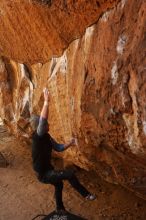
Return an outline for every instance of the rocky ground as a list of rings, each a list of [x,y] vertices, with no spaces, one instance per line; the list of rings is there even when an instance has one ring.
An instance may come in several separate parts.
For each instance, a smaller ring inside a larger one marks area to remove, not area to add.
[[[53,186],[44,185],[38,182],[33,172],[31,165],[31,154],[30,147],[23,143],[21,143],[2,129],[1,128],[0,137],[0,151],[5,157],[9,164],[6,168],[2,167],[0,169],[0,220],[30,220],[38,214],[47,214],[51,212],[55,209],[54,196],[53,197],[54,191]],[[105,182],[96,176],[94,172],[88,172],[78,169],[77,174],[78,177],[81,181],[89,190],[97,195],[97,200],[90,202],[85,200],[76,192],[71,187],[66,181],[64,185],[63,197],[66,209],[70,212],[84,217],[89,220],[146,220],[146,201],[143,200],[135,196],[134,194],[119,186],[113,185]]]

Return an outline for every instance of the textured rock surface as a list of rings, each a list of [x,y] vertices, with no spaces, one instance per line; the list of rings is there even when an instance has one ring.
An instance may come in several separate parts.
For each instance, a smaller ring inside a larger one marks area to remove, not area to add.
[[[76,135],[78,139],[78,148],[74,148],[70,149],[63,154],[64,159],[70,160],[74,163],[86,169],[95,169],[99,175],[108,181],[121,184],[129,189],[134,191],[140,196],[146,199],[145,193],[146,185],[146,110],[145,106],[146,100],[146,85],[145,87],[146,76],[146,2],[142,0],[137,1],[133,0],[121,0],[117,6],[103,14],[100,18],[97,23],[86,29],[84,36],[73,41],[64,52],[62,56],[57,58],[52,58],[47,64],[41,64],[29,65],[17,63],[5,58],[1,58],[0,69],[0,107],[1,105],[0,113],[1,117],[10,129],[19,136],[27,136],[28,130],[28,120],[31,113],[38,113],[42,106],[42,89],[47,85],[51,94],[51,98],[49,108],[50,112],[49,116],[50,130],[51,134],[61,142],[68,141],[72,135]],[[63,47],[56,47],[60,50]],[[63,44],[58,42],[58,46]]]
[[[56,56],[61,55],[64,49],[68,47],[69,43],[80,36],[84,33],[86,27],[94,23],[98,19],[100,15],[108,9],[114,6],[118,0],[94,0],[90,1],[82,0],[68,0],[52,0],[48,1],[36,0],[0,0],[0,53],[4,56],[14,59],[20,62],[30,63],[43,62],[48,61],[52,55]]]

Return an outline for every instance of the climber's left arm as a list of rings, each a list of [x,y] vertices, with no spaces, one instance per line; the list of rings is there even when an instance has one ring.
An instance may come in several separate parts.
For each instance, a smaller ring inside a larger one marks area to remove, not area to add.
[[[75,145],[75,138],[72,138],[69,143],[61,144],[57,143],[51,136],[51,141],[53,149],[56,151],[61,152],[69,148],[70,146]]]

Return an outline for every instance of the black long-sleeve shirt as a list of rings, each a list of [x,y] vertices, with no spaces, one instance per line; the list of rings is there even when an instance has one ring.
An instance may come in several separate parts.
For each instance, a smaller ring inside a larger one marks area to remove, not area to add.
[[[40,174],[42,174],[46,172],[48,170],[52,170],[53,168],[53,166],[51,164],[51,157],[52,149],[56,150],[56,151],[60,152],[64,150],[64,145],[59,144],[47,133],[42,136],[39,136],[36,132],[33,134],[32,141],[33,139],[32,146],[32,156],[33,166],[34,170]]]
[[[46,171],[54,169],[52,165],[51,164],[51,157],[52,149],[54,149],[56,151],[60,152],[64,150],[64,144],[60,144],[55,141],[48,133],[44,133],[43,129],[43,125],[47,122],[44,121],[47,119],[40,119],[40,122],[37,131],[35,132],[34,133],[32,137],[32,157],[33,167],[36,172],[40,174],[38,175],[43,175]]]

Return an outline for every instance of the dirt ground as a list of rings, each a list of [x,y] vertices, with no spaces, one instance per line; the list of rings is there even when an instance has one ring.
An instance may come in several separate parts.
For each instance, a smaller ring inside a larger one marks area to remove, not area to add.
[[[0,150],[9,163],[8,168],[0,168],[0,220],[31,220],[38,214],[48,214],[55,209],[54,194],[54,190],[53,186],[40,183],[37,180],[32,169],[31,162],[31,154],[30,147],[23,143],[20,145],[18,140],[4,132],[0,132]],[[64,182],[63,198],[66,209],[70,212],[84,217],[89,220],[146,220],[146,201],[144,201],[125,189],[119,186],[110,184],[105,182],[99,178],[92,172],[86,172],[78,168],[77,175],[80,180],[89,190],[97,195],[97,199],[94,201],[87,201],[83,198],[71,187],[67,181]]]

